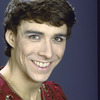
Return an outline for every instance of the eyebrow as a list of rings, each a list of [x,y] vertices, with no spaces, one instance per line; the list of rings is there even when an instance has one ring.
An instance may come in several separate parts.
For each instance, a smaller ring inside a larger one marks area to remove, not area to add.
[[[24,34],[36,34],[43,35],[43,33],[41,32],[36,31],[32,30],[28,30],[24,32],[26,33]]]
[[[26,33],[24,34],[33,34],[44,35],[44,33],[42,32],[40,32],[32,30],[28,30],[24,32]],[[67,38],[67,32],[66,34],[60,33],[53,35],[56,37],[62,37]]]
[[[55,34],[55,37],[62,37],[67,38],[67,34],[58,33],[60,34]]]

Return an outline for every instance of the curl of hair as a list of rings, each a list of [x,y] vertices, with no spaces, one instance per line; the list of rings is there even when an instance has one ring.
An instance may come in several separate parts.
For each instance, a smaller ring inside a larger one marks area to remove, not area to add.
[[[23,20],[34,20],[36,22],[41,24],[44,23],[44,22],[54,26],[58,26],[57,27],[64,25],[62,24],[66,24],[68,28],[67,38],[69,38],[69,37],[71,33],[71,29],[76,20],[75,18],[75,14],[73,9],[69,3],[65,0],[11,0],[11,2],[9,3],[7,8],[6,9],[4,21],[4,26],[5,34],[8,29],[13,31],[16,36],[17,34],[17,27],[21,24],[19,23]],[[11,55],[11,47],[6,41],[7,46],[5,52],[5,53],[9,58]]]

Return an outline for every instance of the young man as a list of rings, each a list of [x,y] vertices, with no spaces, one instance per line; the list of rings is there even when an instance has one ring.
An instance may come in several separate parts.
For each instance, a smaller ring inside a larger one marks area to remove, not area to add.
[[[5,34],[5,38],[7,45],[7,47],[5,53],[9,58],[8,62],[5,67],[4,66],[0,72],[0,100],[67,100],[66,96],[65,96],[60,87],[60,86],[55,83],[51,81],[46,81],[50,75],[52,71],[61,60],[63,56],[65,49],[66,43],[66,39],[69,38],[73,24],[75,23],[75,16],[74,12],[72,8],[66,0],[11,0],[6,10],[6,12],[4,22]]]

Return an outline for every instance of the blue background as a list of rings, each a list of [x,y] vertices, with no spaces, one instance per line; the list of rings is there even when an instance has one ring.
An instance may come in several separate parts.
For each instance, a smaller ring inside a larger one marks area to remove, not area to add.
[[[75,7],[75,11],[77,19],[77,23],[74,26],[72,30],[72,34],[70,39],[68,41],[67,39],[67,44],[65,54],[62,60],[62,61],[56,68],[51,75],[49,79],[50,80],[54,81],[59,84],[62,88],[64,92],[68,99],[69,100],[97,100],[98,98],[98,80],[97,53],[97,1],[95,0],[69,0],[70,3]],[[10,1],[8,0],[1,0],[0,3],[0,66],[5,65],[7,61],[8,58],[4,55],[4,51],[5,45],[3,37],[3,32],[4,34],[3,27],[3,22],[4,12],[8,2]]]

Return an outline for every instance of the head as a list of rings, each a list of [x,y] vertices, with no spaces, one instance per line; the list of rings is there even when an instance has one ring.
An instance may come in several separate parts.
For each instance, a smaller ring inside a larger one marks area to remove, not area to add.
[[[18,27],[21,23],[21,21],[27,21],[32,20],[37,23],[41,24],[46,23],[53,26],[59,27],[65,24],[66,24],[68,29],[67,28],[67,33],[66,37],[69,38],[71,33],[71,29],[73,25],[75,22],[75,15],[73,9],[70,5],[66,0],[11,0],[10,3],[9,3],[5,13],[4,24],[5,33],[8,31],[6,30],[11,30],[16,36],[18,32]],[[6,51],[5,49],[5,53],[9,58],[11,55],[11,51],[12,47],[6,42],[7,44]]]
[[[6,10],[5,21],[4,19],[5,35],[5,39],[7,44],[6,55],[10,57],[9,60],[10,67],[8,67],[12,69],[19,75],[24,77],[28,75],[28,79],[32,79],[32,81],[38,82],[42,82],[48,79],[48,78],[53,70],[61,60],[63,56],[65,50],[66,42],[66,38],[70,37],[71,29],[75,21],[75,17],[74,12],[70,5],[65,1],[67,0],[12,0],[9,4]]]

